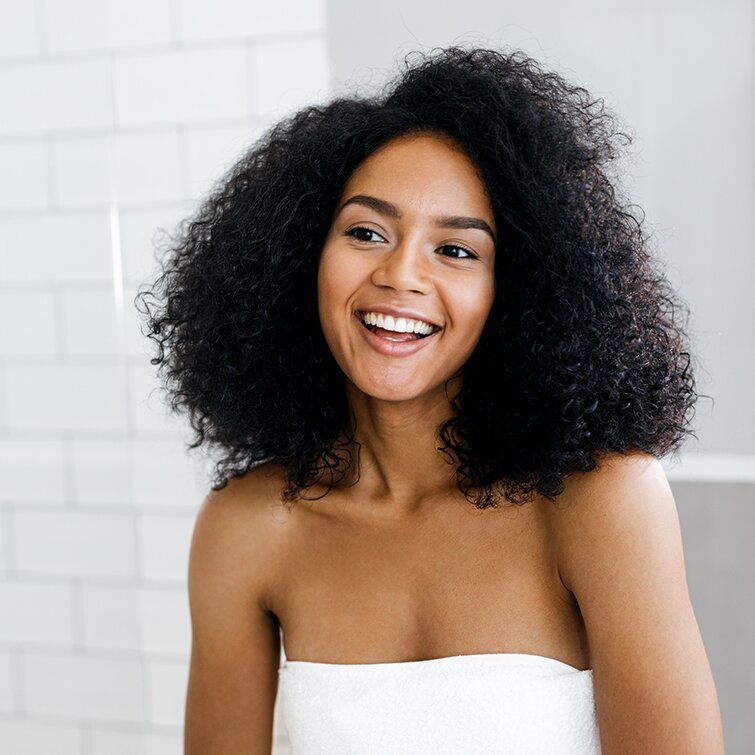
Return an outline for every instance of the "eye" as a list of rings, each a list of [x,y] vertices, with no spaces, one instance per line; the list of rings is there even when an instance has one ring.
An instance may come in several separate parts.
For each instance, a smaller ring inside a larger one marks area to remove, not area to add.
[[[368,234],[373,234],[379,237],[379,234],[375,231],[366,227],[356,226],[346,231],[344,235],[355,237],[359,241],[363,241],[369,243],[372,241],[370,239],[358,238],[356,234],[357,231],[365,232]]]
[[[457,259],[476,259],[479,257],[475,253],[465,247],[458,245],[445,245],[440,249],[453,249],[460,250],[464,252],[469,256],[465,257],[454,257]]]

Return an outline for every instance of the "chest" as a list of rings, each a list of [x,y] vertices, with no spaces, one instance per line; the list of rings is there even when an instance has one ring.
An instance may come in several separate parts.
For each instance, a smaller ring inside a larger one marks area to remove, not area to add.
[[[328,516],[313,510],[295,512],[288,524],[285,553],[277,570],[271,605],[281,625],[286,658],[333,663],[378,663],[477,653],[528,653],[553,657],[582,669],[588,665],[587,648],[578,605],[560,581],[546,514],[537,506],[478,511],[468,504],[469,510],[457,507],[437,516],[399,522]]]

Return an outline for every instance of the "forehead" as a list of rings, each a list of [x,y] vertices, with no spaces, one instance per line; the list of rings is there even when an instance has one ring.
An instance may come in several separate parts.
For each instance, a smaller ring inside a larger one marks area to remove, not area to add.
[[[395,198],[403,194],[416,199],[422,197],[434,197],[440,201],[454,200],[480,211],[486,209],[490,212],[488,190],[476,166],[460,145],[447,135],[432,133],[399,135],[381,146],[366,158],[354,171],[344,187],[343,196],[359,188],[363,189],[368,185],[375,191],[390,192]]]

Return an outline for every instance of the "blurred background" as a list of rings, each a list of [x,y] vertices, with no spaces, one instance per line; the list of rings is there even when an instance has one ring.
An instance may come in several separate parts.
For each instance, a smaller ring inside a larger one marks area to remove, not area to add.
[[[0,0],[0,751],[8,755],[176,755],[183,752],[182,729],[191,637],[186,586],[188,549],[196,512],[208,489],[209,459],[185,452],[186,421],[170,416],[162,402],[132,298],[155,271],[155,246],[269,124],[303,105],[354,92],[367,94],[394,74],[405,53],[456,43],[517,47],[604,99],[635,139],[624,162],[625,192],[644,209],[669,277],[692,311],[691,331],[698,360],[698,390],[714,399],[700,399],[693,425],[697,434],[676,459],[663,460],[680,513],[690,593],[717,684],[728,755],[754,753],[755,639],[755,400],[755,212],[755,6],[748,0],[573,1],[568,2],[477,0],[441,5],[429,0],[384,0],[380,4],[317,0],[265,3],[250,0]],[[289,752],[277,708],[274,753]]]

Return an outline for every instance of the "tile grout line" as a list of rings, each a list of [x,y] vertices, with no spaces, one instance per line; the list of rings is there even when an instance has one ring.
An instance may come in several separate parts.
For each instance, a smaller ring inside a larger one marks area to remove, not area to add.
[[[181,25],[179,0],[169,0],[170,4],[169,13],[170,11],[170,23],[171,35],[170,46],[181,46]]]
[[[45,47],[36,54],[22,54],[0,58],[0,70],[5,70],[43,64],[62,64],[87,62],[105,58],[114,52],[124,57],[133,57],[177,53],[209,51],[224,51],[231,47],[242,47],[249,41],[255,43],[284,44],[289,41],[294,42],[321,39],[327,32],[322,26],[291,31],[281,31],[235,36],[187,39],[179,38],[164,42],[56,51],[50,51],[44,21],[37,20],[37,44]]]
[[[47,33],[47,18],[45,0],[34,0],[35,31],[39,57],[45,62],[49,56],[49,41]]]
[[[28,709],[27,692],[24,675],[24,666],[26,655],[26,649],[23,645],[19,645],[12,648],[10,653],[11,671],[13,692],[14,710],[14,714],[23,720],[28,717]]]
[[[70,581],[70,587],[72,611],[72,648],[75,655],[85,655],[87,648],[85,641],[85,626],[83,602],[83,593],[81,579],[75,578]]]
[[[158,132],[172,132],[179,126],[196,130],[204,130],[245,127],[251,119],[256,125],[262,127],[270,125],[268,115],[225,116],[218,117],[166,120],[157,120],[152,122],[116,124],[112,126],[72,126],[60,129],[41,129],[30,132],[0,132],[0,143],[34,143],[43,138],[56,139],[80,139],[106,137],[113,133],[125,136],[149,135]]]
[[[16,544],[16,532],[15,509],[14,505],[0,512],[3,519],[3,534],[6,564],[6,576],[16,579],[19,573]]]
[[[7,434],[13,438],[13,432],[9,426],[9,409],[7,393],[6,364],[5,359],[0,362],[0,436]]]

